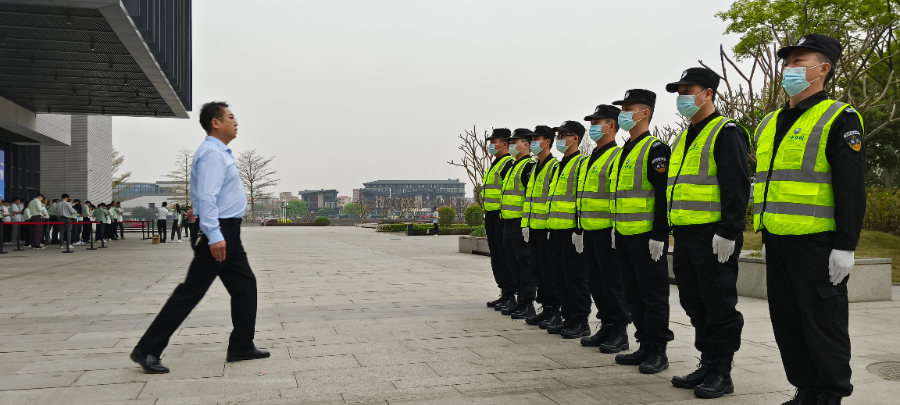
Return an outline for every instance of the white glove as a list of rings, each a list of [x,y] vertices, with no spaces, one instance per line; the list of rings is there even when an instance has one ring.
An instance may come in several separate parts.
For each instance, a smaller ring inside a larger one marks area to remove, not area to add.
[[[583,253],[584,248],[583,235],[579,235],[575,232],[573,232],[572,237],[572,241],[575,246],[576,250],[576,252],[580,254]]]
[[[718,261],[721,263],[726,263],[734,251],[735,241],[726,239],[722,237],[715,233],[712,242],[713,253],[718,255]]]
[[[611,244],[612,249],[616,249],[615,240],[615,231],[613,227],[611,230]]]
[[[766,260],[766,253],[765,244],[763,244],[762,246],[761,253],[761,257],[764,259],[762,260]]]
[[[837,285],[843,281],[847,277],[848,277],[855,262],[854,251],[834,250],[834,248],[831,252],[829,259],[829,280],[833,285]]]
[[[529,229],[531,228],[525,227],[523,228],[522,229],[522,234],[526,243],[529,242]]]
[[[649,241],[649,250],[652,260],[659,261],[663,253],[664,245],[663,241],[658,241],[651,239]]]

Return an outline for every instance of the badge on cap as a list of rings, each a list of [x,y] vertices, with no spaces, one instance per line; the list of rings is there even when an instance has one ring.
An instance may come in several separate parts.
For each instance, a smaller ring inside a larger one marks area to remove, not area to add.
[[[686,69],[681,76],[681,79],[685,79],[684,78],[688,73],[688,72]]]
[[[599,113],[600,109],[600,106],[599,106],[595,109],[595,113]]]
[[[630,95],[630,91],[627,91],[625,94],[625,99],[628,99]]]
[[[797,45],[801,45],[806,41],[806,37],[801,37],[797,44]]]

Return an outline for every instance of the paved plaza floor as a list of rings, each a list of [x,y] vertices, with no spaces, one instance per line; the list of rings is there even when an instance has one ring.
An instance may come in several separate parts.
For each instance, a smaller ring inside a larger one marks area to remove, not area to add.
[[[192,253],[187,243],[156,245],[135,238],[113,242],[109,249],[62,254],[56,248],[0,255],[0,404],[282,404],[407,403],[448,404],[780,404],[794,392],[785,379],[772,332],[766,301],[741,297],[739,307],[745,318],[742,346],[735,359],[735,394],[720,400],[697,400],[690,391],[672,388],[670,378],[693,370],[699,355],[692,346],[692,330],[672,286],[671,326],[676,338],[669,346],[670,369],[656,375],[641,375],[635,367],[614,365],[613,357],[503,316],[483,304],[497,295],[487,257],[457,253],[457,237],[410,237],[351,227],[242,227],[244,243],[258,280],[259,298],[256,344],[273,352],[270,359],[226,364],[225,353],[230,328],[229,295],[218,281],[175,335],[162,360],[173,372],[162,375],[146,375],[127,356],[186,271]],[[854,394],[844,404],[900,404],[900,381],[888,381],[866,370],[873,363],[900,361],[900,301],[850,304]]]

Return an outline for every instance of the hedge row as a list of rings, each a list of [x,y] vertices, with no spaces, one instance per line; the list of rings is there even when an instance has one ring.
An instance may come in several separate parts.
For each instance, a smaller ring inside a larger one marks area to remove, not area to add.
[[[475,227],[456,224],[449,227],[439,227],[438,235],[469,235],[474,231],[479,228],[481,228],[483,232],[483,227]],[[381,224],[376,229],[377,232],[407,232],[407,224]],[[414,235],[433,235],[433,225],[427,224],[413,224]]]
[[[866,211],[863,222],[863,229],[872,230],[896,234],[900,234],[900,189],[867,188],[867,198]]]

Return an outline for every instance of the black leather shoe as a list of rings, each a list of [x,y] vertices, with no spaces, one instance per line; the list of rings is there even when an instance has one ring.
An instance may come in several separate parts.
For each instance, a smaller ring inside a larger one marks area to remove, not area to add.
[[[160,359],[154,355],[144,353],[144,351],[136,347],[132,352],[130,356],[131,360],[140,365],[147,374],[161,374],[168,373],[170,370],[166,367],[162,365]]]
[[[505,297],[501,294],[496,300],[490,301],[489,301],[486,303],[487,307],[491,307],[492,308],[494,307],[504,299]]]
[[[535,311],[534,307],[533,300],[527,300],[520,306],[516,310],[516,311],[511,314],[511,319],[526,319],[530,317],[535,317]]]
[[[734,388],[732,380],[729,376],[725,375],[714,369],[710,371],[702,383],[694,388],[694,395],[699,398],[711,399],[714,398],[720,398],[726,394],[730,394],[734,392]]]
[[[539,324],[540,329],[547,329],[550,325],[554,325],[563,322],[561,315],[557,309],[546,319]]]
[[[234,362],[246,360],[253,360],[266,358],[270,357],[270,353],[267,351],[259,350],[258,348],[254,348],[254,349],[246,351],[234,352],[229,351],[227,355],[226,362]]]
[[[494,311],[501,311],[507,307],[507,306],[511,305],[515,306],[517,301],[516,300],[515,295],[507,295],[502,301],[495,305],[494,309],[496,310]]]
[[[819,396],[816,392],[798,387],[796,389],[794,397],[788,401],[783,403],[782,405],[817,405],[819,402]]]
[[[646,360],[642,363],[640,365],[638,370],[643,374],[655,374],[667,369],[669,365],[666,353],[666,343],[653,343],[649,354]]]
[[[564,328],[560,332],[561,336],[566,339],[573,339],[590,336],[591,331],[587,321],[578,321],[570,323],[570,325]]]
[[[627,331],[627,324],[613,325],[611,330],[608,334],[606,340],[599,345],[599,349],[601,353],[611,354],[612,353],[618,353],[624,350],[629,350],[629,343]]]
[[[508,305],[504,306],[501,310],[501,314],[506,316],[510,316],[521,308],[524,308],[524,302],[514,300]]]
[[[585,347],[599,347],[599,345],[605,341],[611,330],[612,324],[601,324],[597,331],[594,335],[586,337],[582,337],[580,341],[581,345]]]
[[[527,325],[537,326],[546,320],[550,318],[555,311],[555,308],[546,306],[543,306],[540,313],[536,313],[534,316],[524,318]]]
[[[836,396],[828,393],[818,393],[818,400],[817,405],[840,405],[843,397]]]
[[[674,387],[685,389],[692,389],[703,383],[707,376],[713,368],[712,361],[705,359],[701,359],[697,370],[685,376],[676,376],[672,378],[671,382]]]
[[[640,342],[638,350],[629,354],[618,354],[615,358],[615,363],[623,365],[639,365],[643,363],[647,358],[649,356],[651,345],[650,343]]]
[[[560,334],[561,330],[567,326],[568,322],[563,319],[561,315],[558,314],[550,319],[546,329],[549,334]]]

